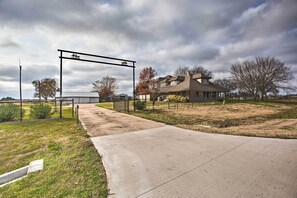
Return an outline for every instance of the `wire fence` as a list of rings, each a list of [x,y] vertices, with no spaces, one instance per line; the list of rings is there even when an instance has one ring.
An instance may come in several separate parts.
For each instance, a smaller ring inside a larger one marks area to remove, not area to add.
[[[131,105],[133,108],[133,101],[129,100],[114,100],[113,103],[113,109],[117,111],[130,111],[130,104],[132,101],[132,105]]]
[[[161,101],[156,101],[154,105],[153,102],[149,101],[150,102],[146,102],[146,108],[147,110],[160,109],[188,109],[202,106],[209,105],[221,105],[225,103],[224,101],[220,101],[202,102],[174,102],[166,101],[159,102]]]

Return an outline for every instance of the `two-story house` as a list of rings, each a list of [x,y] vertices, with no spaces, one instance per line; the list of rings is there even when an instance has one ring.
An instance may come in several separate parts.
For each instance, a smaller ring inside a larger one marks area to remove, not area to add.
[[[159,77],[160,87],[160,93],[159,100],[164,100],[169,95],[178,95],[185,96],[189,102],[206,101],[213,101],[224,98],[226,90],[222,87],[211,82],[210,81],[211,77],[199,73],[193,75],[188,72],[185,76],[170,76],[170,75],[163,77]]]

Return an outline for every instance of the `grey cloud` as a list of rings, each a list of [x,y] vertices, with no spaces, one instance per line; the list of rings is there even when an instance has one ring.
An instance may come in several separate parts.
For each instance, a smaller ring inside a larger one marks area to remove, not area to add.
[[[7,47],[20,48],[20,45],[16,42],[12,40],[8,39],[4,39],[6,40],[1,40],[0,43],[0,47],[2,47],[6,48]]]
[[[160,75],[172,74],[178,66],[187,66],[202,65],[221,76],[227,74],[232,63],[257,56],[275,56],[295,69],[297,62],[296,53],[297,47],[296,2],[292,0],[254,1],[247,0],[239,1],[227,0],[223,2],[214,0],[203,0],[199,1],[189,0],[173,2],[169,0],[159,1],[126,1],[122,0],[106,1],[83,1],[75,0],[70,2],[65,0],[58,1],[16,0],[0,0],[0,35],[3,39],[8,35],[12,35],[11,43],[2,41],[1,50],[8,56],[0,61],[0,80],[10,82],[18,80],[17,69],[10,68],[6,63],[14,54],[19,56],[25,53],[27,59],[31,59],[32,65],[24,68],[24,80],[30,84],[31,80],[49,75],[58,76],[59,72],[58,59],[52,51],[59,47],[81,51],[96,52],[106,55],[136,59],[136,80],[141,69],[147,66],[153,66]],[[130,68],[124,69],[93,64],[87,64],[64,61],[63,66],[63,86],[70,90],[90,89],[92,82],[108,75],[117,78],[121,83],[118,92],[126,91],[131,92],[132,72]],[[16,33],[21,32],[27,32],[26,37]],[[22,43],[20,50],[14,49]],[[43,63],[38,65],[34,61]],[[32,39],[37,37],[41,39]]]
[[[37,79],[41,79],[47,77],[53,77],[58,74],[58,67],[51,65],[32,65],[30,66],[22,66],[22,81],[26,83],[32,83],[30,82]],[[0,64],[0,81],[8,81],[6,82],[13,81],[11,82],[20,80],[19,79],[19,67],[17,66]]]

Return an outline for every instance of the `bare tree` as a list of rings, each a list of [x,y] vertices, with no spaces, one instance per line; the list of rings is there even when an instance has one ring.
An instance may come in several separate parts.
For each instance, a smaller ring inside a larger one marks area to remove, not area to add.
[[[174,75],[175,76],[182,76],[186,75],[187,71],[190,71],[190,68],[186,66],[180,66],[175,70]]]
[[[102,100],[106,101],[110,101],[115,94],[115,90],[118,88],[116,79],[107,75],[100,80],[94,81],[96,82],[92,83],[93,85],[93,89],[92,91],[98,92],[99,95]]]
[[[41,97],[45,99],[46,103],[49,97],[50,97],[54,98],[56,94],[57,84],[55,79],[51,78],[45,78],[41,80],[36,80],[32,81],[32,83],[35,88],[34,98],[35,97],[39,97],[40,102],[41,101]]]
[[[236,63],[231,66],[231,72],[232,78],[236,83],[239,89],[251,95],[255,100],[259,99],[264,100],[267,96],[268,93],[274,93],[278,91],[278,89],[284,89],[289,88],[288,83],[293,79],[293,75],[290,71],[290,67],[285,66],[285,64],[277,59],[273,57],[256,57],[255,60],[248,60],[241,63]]]
[[[195,74],[200,73],[207,76],[213,77],[213,76],[212,72],[207,70],[207,69],[202,66],[195,66],[190,70],[191,74]]]
[[[213,81],[213,83],[219,85],[224,88],[226,89],[226,94],[229,95],[230,95],[230,93],[235,91],[237,88],[237,86],[235,82],[227,78],[222,78],[224,79],[217,79]]]
[[[174,76],[185,76],[188,71],[192,74],[195,74],[200,73],[204,75],[205,75],[212,77],[213,76],[212,72],[209,71],[202,66],[195,66],[191,68],[186,66],[183,67],[181,66],[177,68],[174,73]]]

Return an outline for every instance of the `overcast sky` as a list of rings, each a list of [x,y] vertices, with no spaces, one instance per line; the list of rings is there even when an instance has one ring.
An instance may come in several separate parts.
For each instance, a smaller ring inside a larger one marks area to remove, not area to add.
[[[158,0],[112,0],[108,1],[92,0],[53,0],[49,1],[31,0],[0,0],[0,98],[8,96],[19,98],[18,83],[18,62],[19,58],[23,67],[23,90],[25,98],[32,98],[34,89],[31,83],[34,80],[49,77],[59,78],[59,57],[57,48],[136,60],[136,78],[143,67],[149,66],[154,67],[159,76],[170,74],[179,66],[188,66],[201,65],[213,72],[215,78],[227,77],[232,63],[260,56],[274,56],[289,65],[297,78],[297,0],[273,0],[269,1],[257,0],[242,0],[238,1],[230,0]],[[91,83],[107,75],[114,77],[118,80],[119,88],[117,93],[132,93],[132,69],[64,60],[63,65],[63,91],[90,91],[92,87]]]

